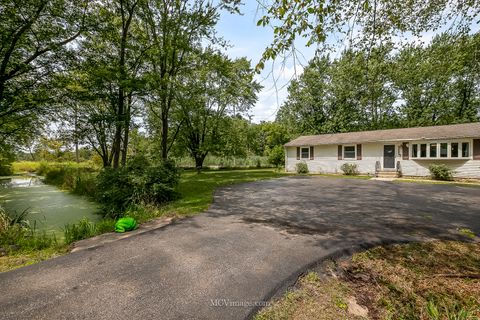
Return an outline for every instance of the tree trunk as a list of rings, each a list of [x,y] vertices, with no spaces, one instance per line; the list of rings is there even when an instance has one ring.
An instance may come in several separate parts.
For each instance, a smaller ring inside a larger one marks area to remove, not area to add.
[[[122,88],[119,88],[118,93],[118,104],[115,127],[116,127],[113,145],[113,168],[118,168],[119,166],[121,147],[122,129],[123,125],[124,101],[124,92]]]
[[[74,112],[74,126],[75,134],[74,132],[75,140],[75,159],[78,164],[80,162],[79,157],[79,151],[78,132],[78,119],[77,108],[75,105]]]
[[[121,150],[122,129],[127,130],[124,128],[125,114],[125,90],[123,82],[127,80],[126,61],[125,62],[128,33],[137,2],[134,2],[129,9],[124,8],[124,2],[120,0],[122,20],[122,35],[120,43],[119,61],[120,81],[118,91],[118,105],[116,117],[116,126],[114,142],[113,167],[118,168],[119,167]],[[126,13],[128,14],[128,18],[124,18]]]
[[[132,94],[130,91],[127,96],[127,107],[125,116],[124,131],[124,135],[122,152],[121,165],[124,167],[126,164],[127,155],[128,149],[129,137],[130,119],[132,99]]]
[[[195,164],[197,173],[200,173],[203,168],[203,164],[205,157],[203,156],[195,156]]]
[[[162,111],[162,130],[161,143],[162,159],[167,161],[168,155],[168,112],[165,110],[166,106]]]
[[[108,155],[101,155],[102,160],[103,164],[104,169],[105,168],[110,167],[109,158],[108,160]]]

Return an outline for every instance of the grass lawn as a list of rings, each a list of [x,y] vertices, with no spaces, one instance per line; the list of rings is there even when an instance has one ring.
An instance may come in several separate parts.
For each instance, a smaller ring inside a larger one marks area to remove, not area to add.
[[[287,319],[414,319],[428,320],[453,319],[459,320],[480,319],[480,243],[445,241],[426,242],[379,247],[357,254],[348,260],[332,261],[325,265],[320,275],[312,271],[300,279],[297,286],[271,305],[257,314],[256,320]]]
[[[188,215],[198,213],[207,209],[212,202],[214,192],[217,188],[228,185],[239,183],[250,182],[260,180],[284,177],[286,174],[273,169],[257,169],[253,170],[233,170],[205,171],[199,174],[191,171],[185,172],[182,175],[178,190],[183,197],[168,206],[168,210],[172,210],[181,215]]]
[[[0,272],[7,271],[22,267],[40,262],[49,259],[68,253],[68,246],[64,245],[58,245],[58,246],[50,248],[40,250],[28,251],[22,251],[11,255],[0,257]]]
[[[137,208],[127,213],[135,218],[141,223],[160,216],[177,216],[179,217],[197,214],[207,209],[213,200],[213,195],[216,189],[220,187],[238,183],[251,182],[261,180],[283,177],[287,175],[274,169],[248,169],[244,170],[206,170],[198,174],[194,171],[183,171],[177,190],[181,196],[178,200],[173,201],[161,207]]]
[[[450,185],[454,186],[465,187],[480,188],[480,183],[475,181],[470,182],[464,181],[446,181],[434,180],[426,178],[418,178],[412,179],[404,178],[400,178],[392,181],[395,183],[408,183],[429,184],[435,184]]]

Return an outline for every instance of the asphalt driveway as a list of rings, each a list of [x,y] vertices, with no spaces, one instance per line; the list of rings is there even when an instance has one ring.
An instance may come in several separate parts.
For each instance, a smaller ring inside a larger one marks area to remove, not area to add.
[[[232,186],[218,191],[213,205],[208,211],[195,217],[182,220],[168,226],[89,250],[81,251],[17,270],[0,274],[0,319],[242,319],[250,317],[259,305],[294,282],[300,273],[331,255],[337,255],[380,243],[442,238],[451,239],[459,238],[458,228],[466,227],[480,234],[480,188],[373,181],[320,177],[291,177]]]

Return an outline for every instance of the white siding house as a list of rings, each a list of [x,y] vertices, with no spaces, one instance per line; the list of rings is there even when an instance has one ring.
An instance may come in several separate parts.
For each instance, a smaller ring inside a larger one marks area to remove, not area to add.
[[[318,135],[314,136],[302,136],[286,144],[286,171],[295,172],[297,163],[304,162],[308,165],[309,171],[315,173],[342,173],[341,166],[345,163],[356,163],[361,174],[377,175],[383,172],[396,172],[404,176],[426,176],[430,175],[428,168],[431,163],[445,164],[454,170],[454,176],[460,178],[480,178],[480,123],[479,123],[383,130]]]

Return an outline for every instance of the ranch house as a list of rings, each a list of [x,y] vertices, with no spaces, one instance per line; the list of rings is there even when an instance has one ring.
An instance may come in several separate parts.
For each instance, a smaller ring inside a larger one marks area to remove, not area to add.
[[[356,163],[360,173],[378,176],[430,176],[428,168],[430,164],[444,164],[454,170],[454,177],[480,179],[480,122],[472,123],[436,126],[367,131],[357,132],[303,136],[293,140],[285,145],[286,171],[295,172],[297,163],[303,162],[308,165],[309,172],[316,173],[342,173],[341,166],[345,163]]]

